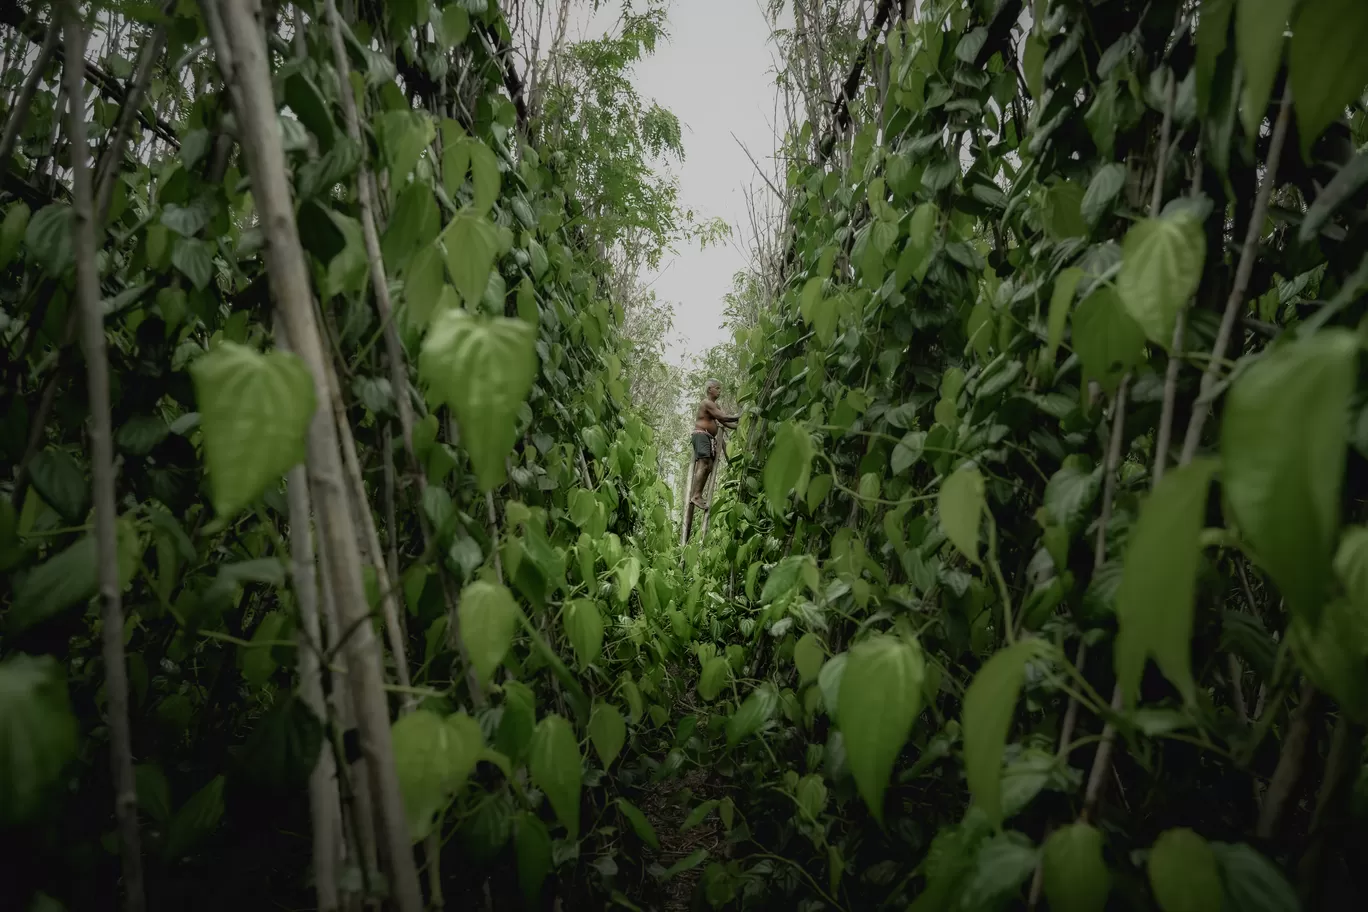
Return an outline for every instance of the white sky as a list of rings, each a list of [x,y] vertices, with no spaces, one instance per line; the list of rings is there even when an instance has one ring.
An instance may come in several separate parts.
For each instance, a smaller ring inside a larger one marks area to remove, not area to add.
[[[669,352],[671,359],[688,367],[694,356],[728,338],[722,325],[723,295],[731,289],[733,275],[746,266],[745,239],[750,233],[743,187],[763,185],[746,155],[732,135],[740,139],[765,169],[773,175],[775,88],[770,28],[763,13],[763,0],[674,0],[669,9],[668,42],[657,45],[656,53],[637,66],[633,80],[643,100],[655,100],[682,121],[685,162],[673,168],[679,179],[680,203],[701,219],[720,217],[733,227],[732,241],[702,251],[696,246],[680,248],[677,254],[664,260],[658,274],[641,276],[661,300],[674,305],[676,338]],[[585,27],[584,34],[600,33],[618,19],[620,3],[609,3]]]

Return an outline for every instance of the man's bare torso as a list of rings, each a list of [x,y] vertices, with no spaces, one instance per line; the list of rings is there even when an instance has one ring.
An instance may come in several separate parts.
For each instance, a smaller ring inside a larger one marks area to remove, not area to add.
[[[725,413],[720,409],[714,401],[705,398],[698,407],[696,415],[695,430],[705,432],[712,435],[717,433],[719,417],[725,417]]]

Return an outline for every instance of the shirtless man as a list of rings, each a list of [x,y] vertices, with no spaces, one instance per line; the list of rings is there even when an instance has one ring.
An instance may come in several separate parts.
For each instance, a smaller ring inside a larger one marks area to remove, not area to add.
[[[706,393],[697,410],[695,426],[692,439],[695,461],[691,502],[695,507],[704,508],[702,495],[716,457],[716,436],[718,424],[735,429],[740,416],[727,416],[717,404],[721,391],[719,380],[709,379],[706,385]]]

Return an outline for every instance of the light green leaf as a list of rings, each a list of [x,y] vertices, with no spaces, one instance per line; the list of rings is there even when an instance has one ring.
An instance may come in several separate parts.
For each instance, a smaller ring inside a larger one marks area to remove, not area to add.
[[[1349,105],[1360,98],[1368,81],[1368,56],[1363,52],[1368,43],[1368,6],[1358,0],[1306,0],[1298,5],[1289,54],[1289,76],[1303,158],[1311,161],[1310,148],[1330,123],[1342,116]]]
[[[1348,407],[1357,377],[1357,336],[1348,330],[1329,330],[1270,350],[1238,377],[1227,395],[1221,432],[1224,488],[1231,514],[1241,533],[1295,612],[1314,620],[1325,597],[1332,555],[1340,523],[1340,494],[1345,463]]]
[[[499,197],[501,179],[497,156],[488,146],[476,139],[472,139],[470,151],[471,176],[474,193],[473,205],[476,211],[482,215],[488,212]]]
[[[419,374],[438,400],[452,406],[459,424],[462,443],[469,455],[482,488],[490,491],[505,480],[505,459],[517,437],[517,417],[531,390],[538,368],[535,331],[520,319],[475,317],[463,311],[449,310],[435,316],[419,355]]]
[[[653,827],[643,813],[625,798],[617,797],[614,802],[626,818],[639,838],[653,849],[660,851],[660,843]]]
[[[436,135],[436,129],[430,117],[425,112],[404,109],[388,111],[378,116],[377,136],[390,171],[390,183],[396,190],[403,186],[408,176],[414,169],[421,154]]]
[[[1122,306],[1114,290],[1104,286],[1094,291],[1077,306],[1072,317],[1072,345],[1083,366],[1083,380],[1096,379],[1108,393],[1115,390],[1122,375],[1140,361],[1144,352],[1145,332]]]
[[[1022,640],[994,654],[979,670],[965,693],[963,708],[963,733],[966,776],[975,805],[983,810],[994,824],[1001,824],[1003,812],[1001,795],[1002,757],[1028,660],[1039,653],[1040,645],[1037,640]]]
[[[446,286],[441,251],[436,244],[428,244],[413,255],[409,262],[404,285],[404,299],[407,305],[409,322],[425,329],[432,312],[448,308],[435,308],[438,297],[451,286]]]
[[[463,209],[454,216],[442,236],[447,255],[447,267],[453,283],[468,308],[477,307],[487,288],[491,271],[502,245],[501,230],[497,225],[470,209]]]
[[[563,616],[565,631],[575,652],[580,668],[584,669],[594,662],[600,654],[603,642],[603,622],[601,613],[596,603],[588,599],[576,599],[566,604]]]
[[[817,821],[826,807],[828,800],[828,790],[820,775],[810,774],[800,780],[795,791],[795,798],[800,809],[810,821]]]
[[[511,645],[517,622],[517,608],[512,594],[505,586],[484,581],[475,581],[463,589],[458,610],[461,637],[480,682],[487,682],[502,661]]]
[[[221,342],[218,347],[194,361],[189,369],[195,387],[206,466],[216,514],[227,519],[249,506],[291,468],[305,460],[308,427],[317,405],[312,378],[302,360],[292,353],[277,350],[264,354],[231,342]]]
[[[1249,144],[1259,135],[1259,126],[1264,116],[1275,78],[1281,66],[1284,36],[1289,16],[1298,0],[1238,0],[1235,31],[1236,47],[1244,78],[1244,87],[1241,105],[1241,114]]]
[[[902,255],[906,262],[901,257],[898,266],[898,274],[902,275],[904,270],[920,284],[924,280],[935,253],[936,231],[940,213],[934,203],[922,203],[913,210],[908,223],[908,239]]]
[[[1063,339],[1064,332],[1078,286],[1084,276],[1083,270],[1076,267],[1068,267],[1056,277],[1048,310],[1048,328],[1047,345],[1041,360],[1043,364],[1054,365],[1057,350]]]
[[[36,657],[18,653],[0,663],[0,823],[9,826],[24,823],[39,809],[63,774],[68,763],[76,756],[78,744],[78,726],[70,704],[63,666],[50,656]]]
[[[730,666],[725,657],[715,655],[703,664],[697,688],[700,697],[709,702],[715,699],[730,677]]]
[[[1051,835],[1044,846],[1042,867],[1043,887],[1052,912],[1100,912],[1104,910],[1112,879],[1103,857],[1103,837],[1099,830],[1083,821],[1062,826]]]
[[[437,38],[444,50],[448,50],[464,42],[470,33],[470,14],[461,3],[451,3],[442,9],[440,17],[435,17],[432,23],[436,32]]]
[[[800,676],[800,684],[804,685],[816,679],[825,659],[825,651],[818,637],[813,632],[808,632],[801,637],[795,646],[794,655],[795,664]]]
[[[582,773],[582,763],[575,734],[569,723],[558,715],[552,714],[545,717],[538,723],[530,746],[528,764],[533,783],[545,793],[558,818],[567,829],[572,839],[578,835]]]
[[[533,812],[525,812],[517,816],[515,823],[515,850],[519,880],[527,908],[536,908],[545,879],[553,868],[553,844],[546,826]],[[447,13],[456,8],[464,13],[458,6],[448,6]]]
[[[1223,890],[1215,855],[1210,845],[1201,837],[1190,829],[1181,828],[1166,830],[1156,841],[1151,850],[1148,863],[1149,880],[1158,905],[1163,912],[1211,912],[1222,908]]]
[[[758,732],[773,716],[778,704],[778,693],[773,684],[766,682],[751,691],[736,712],[727,719],[726,729],[728,745],[734,745],[742,739]]]
[[[1201,279],[1206,245],[1201,223],[1189,213],[1180,211],[1166,216],[1146,219],[1136,224],[1129,230],[1123,243],[1123,262],[1116,282],[1123,307],[1141,328],[1150,341],[1167,350],[1171,344],[1177,315],[1196,291]]]
[[[811,437],[801,425],[793,422],[785,422],[777,430],[772,448],[764,469],[764,484],[765,492],[772,509],[780,512],[787,503],[790,493],[796,493],[801,497],[805,491],[810,476],[813,448]]]
[[[479,723],[463,712],[446,718],[427,710],[417,710],[400,717],[393,725],[391,731],[396,768],[412,842],[419,842],[430,833],[445,805],[474,769],[484,745]]]
[[[983,479],[977,467],[967,464],[957,470],[943,481],[938,496],[938,512],[941,528],[952,544],[974,564],[978,564],[979,527],[985,505],[985,491]]]
[[[588,728],[589,737],[594,749],[605,769],[611,765],[621,751],[626,739],[626,723],[618,709],[611,704],[599,702],[592,707]]]
[[[1206,510],[1208,486],[1217,464],[1212,459],[1200,459],[1167,474],[1141,504],[1139,516],[1129,534],[1117,598],[1117,612],[1120,629],[1115,648],[1116,675],[1128,706],[1134,702],[1146,658],[1152,656],[1165,676],[1189,702],[1195,695],[1189,655],[1193,624],[1196,576],[1201,552],[1199,538]]]
[[[891,771],[921,709],[925,662],[920,644],[894,636],[879,634],[863,639],[850,650],[839,685],[837,723],[842,734],[847,762],[860,794],[876,819],[882,822],[882,801]]]

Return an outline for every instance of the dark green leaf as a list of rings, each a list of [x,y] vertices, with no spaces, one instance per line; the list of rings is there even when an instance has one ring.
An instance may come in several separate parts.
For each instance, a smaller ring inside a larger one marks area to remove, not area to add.
[[[77,754],[78,726],[70,705],[63,667],[50,656],[35,657],[17,653],[0,663],[0,822],[7,826],[26,822],[42,804],[62,775],[66,766]]]
[[[1221,435],[1225,495],[1233,520],[1285,597],[1292,611],[1314,619],[1325,597],[1333,551],[1339,528],[1341,481],[1344,473],[1349,402],[1357,375],[1358,337],[1346,330],[1330,330],[1272,349],[1236,379],[1227,396]]]

